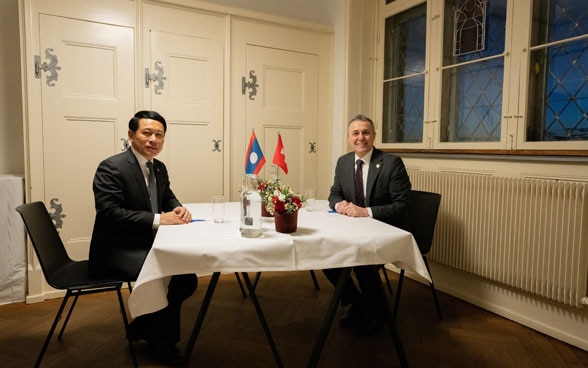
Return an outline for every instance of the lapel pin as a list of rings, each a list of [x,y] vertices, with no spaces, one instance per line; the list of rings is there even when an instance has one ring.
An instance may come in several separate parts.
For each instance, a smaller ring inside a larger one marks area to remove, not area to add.
[[[377,163],[376,168],[379,168],[380,166],[380,164],[378,164]]]

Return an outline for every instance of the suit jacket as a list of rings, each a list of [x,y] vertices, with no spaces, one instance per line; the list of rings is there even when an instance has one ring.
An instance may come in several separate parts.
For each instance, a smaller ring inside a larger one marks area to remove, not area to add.
[[[94,177],[93,186],[95,201],[96,215],[90,247],[89,267],[92,272],[131,281],[136,279],[148,252],[152,245],[155,233],[152,228],[154,217],[151,207],[149,194],[143,173],[135,156],[129,147],[128,150],[113,156],[101,162],[98,167]],[[161,212],[168,212],[181,205],[170,188],[169,177],[165,166],[161,161],[154,159],[153,163],[157,183],[158,205]]]
[[[406,213],[410,200],[411,183],[402,160],[397,156],[385,153],[378,149],[374,148],[369,166],[366,188],[365,199],[366,207],[370,207],[374,218],[397,227],[406,228]],[[333,210],[337,202],[344,200],[356,203],[354,184],[355,166],[355,152],[349,152],[338,159],[335,171],[334,181],[330,191],[329,204]]]

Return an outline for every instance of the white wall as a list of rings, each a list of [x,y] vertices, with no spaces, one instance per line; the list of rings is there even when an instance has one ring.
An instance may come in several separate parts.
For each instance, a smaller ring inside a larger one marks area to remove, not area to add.
[[[21,99],[20,47],[18,15],[18,0],[0,0],[0,7],[0,174],[24,175],[24,148]]]

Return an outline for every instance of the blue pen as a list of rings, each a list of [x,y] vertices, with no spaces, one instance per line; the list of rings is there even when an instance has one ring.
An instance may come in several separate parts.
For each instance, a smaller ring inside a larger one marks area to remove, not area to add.
[[[192,219],[191,222],[198,222],[205,221],[205,219]]]

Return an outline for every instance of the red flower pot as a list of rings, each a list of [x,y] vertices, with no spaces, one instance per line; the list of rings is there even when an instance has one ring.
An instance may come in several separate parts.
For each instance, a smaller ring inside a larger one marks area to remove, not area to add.
[[[290,214],[283,213],[285,214],[280,214],[276,212],[274,216],[275,220],[275,228],[277,232],[284,233],[292,233],[296,231],[297,227],[298,211],[294,212]]]

